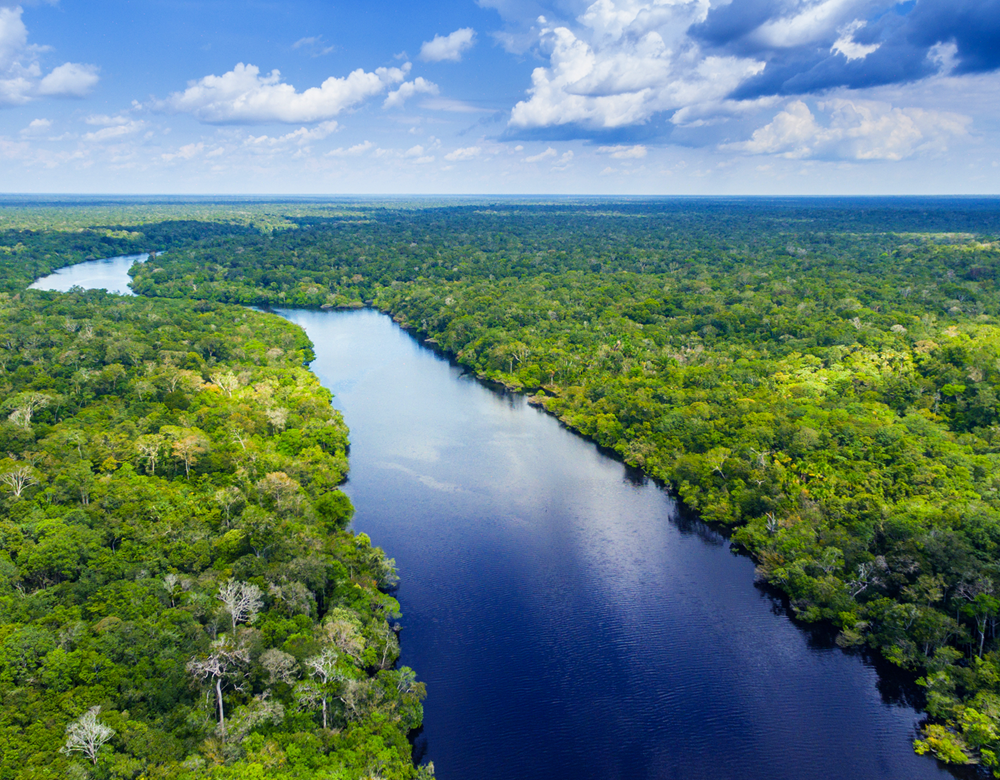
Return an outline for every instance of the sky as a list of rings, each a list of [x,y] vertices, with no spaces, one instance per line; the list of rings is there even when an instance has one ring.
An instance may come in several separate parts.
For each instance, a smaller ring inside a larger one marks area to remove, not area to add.
[[[445,0],[430,3],[320,0],[25,0],[18,5],[0,0],[0,193],[365,195],[372,194],[835,195],[998,194],[1000,185],[1000,0]]]

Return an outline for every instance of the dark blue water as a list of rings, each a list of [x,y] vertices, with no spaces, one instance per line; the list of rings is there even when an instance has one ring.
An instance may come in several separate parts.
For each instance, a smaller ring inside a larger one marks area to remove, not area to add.
[[[346,488],[357,509],[355,528],[367,533],[397,561],[402,579],[403,658],[429,686],[420,746],[442,780],[624,779],[859,780],[948,777],[933,760],[913,755],[911,743],[918,712],[882,697],[875,668],[794,625],[754,583],[752,562],[732,554],[727,541],[697,521],[683,520],[666,492],[627,473],[624,467],[519,398],[501,395],[466,377],[376,312],[279,311],[306,331],[316,345],[315,373],[334,393],[351,429],[351,474]]]
[[[933,760],[913,755],[911,743],[920,714],[904,703],[905,693],[861,658],[843,653],[820,635],[794,626],[775,600],[753,584],[753,564],[732,554],[727,540],[695,520],[682,517],[666,492],[638,478],[520,398],[500,395],[471,380],[376,312],[280,311],[307,331],[318,355],[313,367],[351,426],[351,473],[347,489],[357,509],[355,529],[368,533],[400,565],[403,659],[428,685],[424,730],[416,743],[442,780],[724,780],[915,780],[949,777]],[[35,285],[52,289],[52,277]],[[78,281],[90,271],[78,265]]]

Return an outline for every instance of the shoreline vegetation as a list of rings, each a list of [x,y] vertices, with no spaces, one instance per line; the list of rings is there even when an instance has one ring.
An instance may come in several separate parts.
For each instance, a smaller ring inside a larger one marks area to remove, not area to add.
[[[354,509],[339,488],[347,472],[348,430],[326,391],[304,365],[313,354],[304,332],[276,317],[217,303],[112,297],[100,291],[60,293],[0,292],[0,388],[4,406],[0,471],[0,778],[14,780],[75,777],[243,780],[247,778],[430,778],[433,769],[413,766],[408,735],[421,724],[424,687],[408,667],[397,668],[399,604],[390,594],[397,580],[394,565],[365,535],[346,530]]]
[[[733,540],[756,559],[758,576],[787,595],[796,618],[835,625],[842,648],[867,646],[897,666],[920,675],[931,720],[914,747],[952,764],[973,764],[1000,773],[1000,565],[1000,298],[1000,201],[988,199],[734,200],[412,206],[348,204],[270,207],[268,223],[231,218],[222,206],[206,221],[113,223],[91,230],[21,230],[0,234],[0,260],[12,285],[50,263],[162,247],[167,253],[133,269],[133,289],[146,299],[194,299],[207,307],[223,303],[316,308],[375,306],[478,376],[523,393],[569,426],[675,490],[705,520],[732,528]]]

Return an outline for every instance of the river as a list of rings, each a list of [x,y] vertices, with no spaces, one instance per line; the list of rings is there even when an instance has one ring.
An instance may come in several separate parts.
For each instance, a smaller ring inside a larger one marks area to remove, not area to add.
[[[134,295],[128,285],[130,279],[127,272],[135,262],[143,262],[148,258],[148,254],[141,254],[90,261],[58,269],[52,274],[35,281],[30,287],[34,289],[62,291],[67,291],[75,286],[85,289],[105,289],[109,292],[124,295]]]
[[[279,314],[304,328],[316,346],[313,370],[333,393],[351,429],[350,478],[345,488],[358,510],[353,524],[396,559],[402,580],[402,663],[413,667],[428,686],[424,729],[415,742],[419,756],[434,761],[440,780],[661,780],[826,780],[915,780],[950,777],[935,761],[914,755],[910,744],[921,714],[906,702],[908,689],[858,655],[841,652],[824,633],[799,627],[784,614],[780,601],[754,584],[752,561],[733,554],[725,537],[680,512],[668,493],[629,470],[518,397],[492,391],[414,340],[384,315],[371,311],[331,312],[280,309]]]

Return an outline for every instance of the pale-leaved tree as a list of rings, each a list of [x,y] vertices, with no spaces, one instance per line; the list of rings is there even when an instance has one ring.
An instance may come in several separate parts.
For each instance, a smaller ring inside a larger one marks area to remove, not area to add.
[[[223,692],[227,687],[239,691],[243,690],[245,670],[250,661],[250,650],[243,641],[224,635],[213,642],[207,655],[190,660],[187,665],[188,672],[198,680],[210,683],[214,692],[218,714],[220,734],[225,741],[226,735]]]
[[[81,752],[90,759],[92,763],[96,766],[98,753],[102,746],[108,742],[116,733],[113,729],[99,722],[97,718],[102,707],[96,706],[91,708],[78,719],[67,726],[65,744],[60,748],[60,752],[67,756],[74,752]]]
[[[230,615],[233,631],[240,623],[252,624],[258,615],[263,604],[263,592],[255,585],[231,579],[221,586],[217,595],[218,600],[222,602],[224,610]]]

